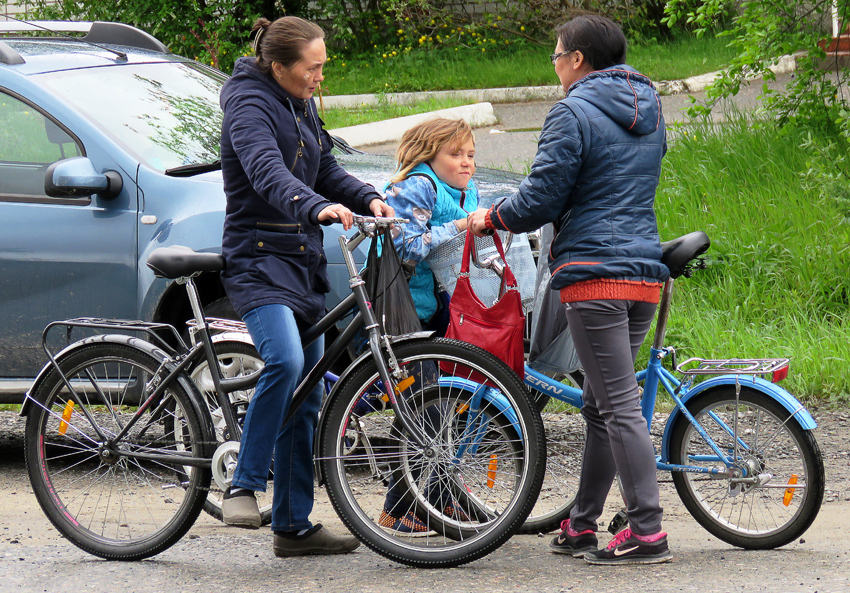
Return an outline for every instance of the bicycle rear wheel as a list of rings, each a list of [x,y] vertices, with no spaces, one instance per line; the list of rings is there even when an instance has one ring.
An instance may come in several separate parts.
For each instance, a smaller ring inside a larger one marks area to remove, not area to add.
[[[408,377],[398,383],[398,391],[411,408],[410,418],[427,437],[426,447],[417,446],[393,411],[381,401],[383,389],[375,364],[370,358],[361,363],[334,392],[322,416],[319,459],[331,502],[347,527],[370,548],[392,560],[416,567],[450,567],[475,560],[498,548],[521,526],[538,495],[545,467],[545,449],[541,421],[518,377],[505,365],[481,349],[454,340],[437,339],[398,344],[394,349],[399,366]],[[389,508],[396,515],[421,522],[420,530],[393,529],[383,512]],[[469,380],[474,372],[485,379],[490,388]],[[388,504],[388,490],[395,492],[395,503]]]
[[[749,549],[772,549],[789,543],[803,534],[817,516],[824,495],[824,469],[820,450],[811,432],[802,429],[785,408],[763,393],[743,386],[736,401],[735,386],[728,385],[698,395],[687,403],[687,407],[724,454],[735,459],[734,466],[742,477],[751,481],[711,477],[704,473],[673,472],[672,477],[681,499],[694,518],[712,534],[729,544]],[[726,468],[692,425],[681,414],[671,433],[671,463],[713,468],[723,472]],[[737,442],[732,436],[737,429]]]
[[[563,521],[568,518],[575,501],[579,480],[586,430],[586,423],[576,408],[541,391],[532,388],[531,396],[542,416],[546,437],[547,457],[545,478],[535,505],[519,532],[523,534],[547,533],[559,529]],[[576,371],[560,377],[561,381],[573,387],[581,388],[585,377],[581,371]]]
[[[27,418],[25,453],[29,477],[41,508],[63,536],[88,553],[107,559],[136,560],[158,554],[179,540],[191,527],[202,508],[210,482],[210,468],[185,466],[185,458],[209,458],[212,436],[209,424],[200,418],[187,390],[192,388],[188,378],[180,375],[163,393],[162,398],[143,411],[127,434],[118,441],[114,438],[138,413],[139,396],[159,367],[161,361],[141,349],[123,344],[101,342],[85,345],[64,356],[58,364],[78,397],[74,398],[54,367],[50,369],[35,390]]]
[[[222,373],[225,378],[238,377],[251,374],[262,369],[264,362],[256,350],[252,345],[236,340],[217,341],[214,346]],[[189,371],[190,377],[198,388],[210,412],[217,443],[221,444],[233,438],[228,432],[222,411],[216,397],[215,386],[205,357]],[[213,479],[203,510],[217,520],[223,520],[221,507],[225,490]],[[256,492],[257,499],[263,525],[271,524],[273,492],[273,474],[271,468],[266,492]],[[254,388],[230,393],[229,398],[240,425],[244,420],[248,405],[253,396]],[[220,468],[219,472],[232,476],[232,471],[235,467]]]

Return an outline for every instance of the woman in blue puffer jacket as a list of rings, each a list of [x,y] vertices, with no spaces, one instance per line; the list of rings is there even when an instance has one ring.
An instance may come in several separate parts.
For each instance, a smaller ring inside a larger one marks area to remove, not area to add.
[[[523,233],[553,221],[556,233],[548,256],[553,288],[559,290],[575,346],[586,375],[582,413],[588,426],[576,503],[550,546],[554,552],[582,556],[591,564],[650,564],[671,560],[666,534],[662,532],[654,449],[640,407],[640,393],[634,374],[634,360],[651,324],[668,270],[661,262],[661,250],[653,204],[666,145],[665,126],[658,95],[649,79],[625,64],[626,40],[618,25],[600,16],[580,16],[557,28],[557,45],[551,59],[567,96],[553,107],[545,121],[531,170],[516,194],[470,216],[470,229],[477,234],[493,228]],[[617,473],[626,499],[629,527],[614,538],[605,549],[597,550],[596,523]]]

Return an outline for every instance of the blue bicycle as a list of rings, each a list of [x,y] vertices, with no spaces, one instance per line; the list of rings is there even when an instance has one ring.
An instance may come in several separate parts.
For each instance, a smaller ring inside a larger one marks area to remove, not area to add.
[[[642,409],[651,433],[659,386],[668,394],[674,406],[663,428],[657,448],[657,469],[672,473],[672,480],[687,510],[709,532],[729,544],[748,549],[770,549],[784,545],[801,536],[817,517],[824,494],[824,468],[820,450],[812,432],[817,425],[802,403],[776,383],[788,375],[788,359],[738,359],[708,360],[694,357],[677,364],[675,349],[664,344],[674,280],[705,266],[700,257],[711,244],[705,233],[695,232],[662,244],[664,262],[672,272],[660,300],[655,334],[647,367],[635,375],[642,388]],[[526,532],[547,532],[555,529],[568,517],[575,498],[584,439],[584,422],[579,414],[551,413],[552,407],[582,408],[581,388],[563,383],[525,366],[525,381],[543,411],[548,453],[546,479],[536,506],[522,529]],[[682,379],[663,366],[667,360]],[[613,521],[610,530],[615,531],[624,523]]]
[[[817,425],[802,403],[776,384],[788,374],[788,359],[736,359],[712,360],[693,358],[677,364],[675,348],[663,346],[675,280],[705,266],[700,258],[711,244],[705,233],[696,232],[662,244],[663,260],[672,273],[663,290],[649,362],[636,376],[643,389],[642,409],[651,433],[659,385],[675,404],[663,427],[657,447],[657,469],[670,472],[680,498],[694,518],[717,538],[741,548],[768,549],[785,545],[802,535],[817,516],[824,494],[824,469],[820,450],[812,432]],[[519,533],[544,533],[557,529],[574,505],[584,440],[585,422],[577,412],[582,406],[581,373],[552,378],[526,366],[524,381],[543,414],[548,453],[544,483],[535,506]],[[347,453],[355,453],[378,484],[386,484],[393,470],[381,457],[381,443],[391,440],[391,421],[375,433],[385,413],[379,390],[365,382],[360,400],[348,410]],[[497,391],[466,380],[441,377],[438,386],[475,395],[467,400],[487,417],[488,410],[505,419],[498,429],[521,438],[505,410],[510,410]],[[472,452],[489,438],[485,433],[474,434],[464,414],[470,407],[464,403],[442,417],[446,440],[460,444],[456,451],[459,464],[465,452]],[[229,360],[235,342],[249,340],[247,334],[227,333],[215,337],[217,352]],[[501,460],[494,456],[481,481],[496,484],[503,469]],[[486,502],[467,505],[467,509],[487,508]],[[454,537],[464,537],[460,520]],[[337,377],[326,375],[326,384],[329,388]],[[373,495],[379,500],[384,491],[380,485]],[[663,365],[668,360],[680,379]],[[612,521],[614,532],[623,522]],[[498,262],[491,262],[498,273]]]

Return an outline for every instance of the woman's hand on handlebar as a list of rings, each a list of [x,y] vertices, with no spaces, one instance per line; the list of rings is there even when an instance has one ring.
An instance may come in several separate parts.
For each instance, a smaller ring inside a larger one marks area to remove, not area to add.
[[[394,209],[387,203],[383,200],[375,197],[369,204],[369,209],[374,216],[379,217],[394,217],[395,215]]]
[[[468,215],[467,222],[468,229],[474,236],[481,237],[488,235],[492,235],[494,231],[486,226],[485,216],[489,210],[485,208],[479,208]]]
[[[320,223],[327,222],[331,223],[336,222],[342,223],[345,230],[349,230],[352,226],[353,222],[353,212],[341,204],[331,204],[320,211],[317,218]]]

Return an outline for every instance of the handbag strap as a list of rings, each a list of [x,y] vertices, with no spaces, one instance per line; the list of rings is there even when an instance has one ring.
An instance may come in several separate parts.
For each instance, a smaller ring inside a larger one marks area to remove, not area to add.
[[[498,232],[494,232],[492,236],[496,247],[504,263],[503,274],[506,286],[513,288],[517,288],[517,281],[508,264],[502,242]],[[469,276],[469,262],[471,258],[471,247],[475,237],[468,230],[464,245],[463,258],[461,263],[460,274]]]

